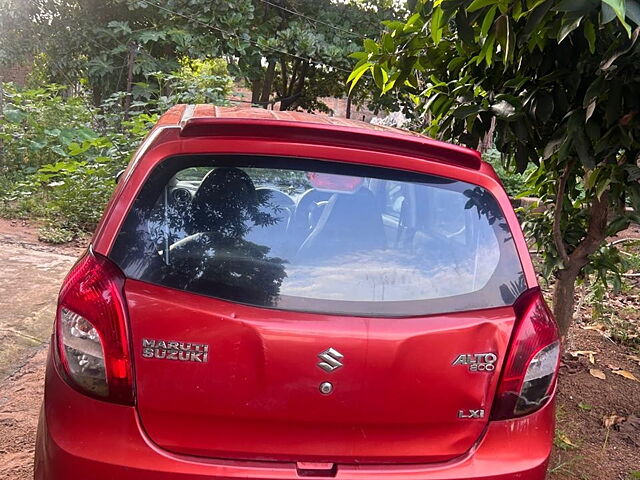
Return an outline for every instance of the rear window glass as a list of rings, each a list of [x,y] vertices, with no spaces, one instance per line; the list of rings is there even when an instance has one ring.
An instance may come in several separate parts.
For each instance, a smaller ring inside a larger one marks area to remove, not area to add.
[[[189,156],[167,159],[153,171],[128,214],[110,255],[129,278],[226,300],[267,308],[368,316],[412,316],[510,305],[525,288],[521,265],[505,218],[493,196],[482,187],[441,177],[381,168],[304,159],[253,156]]]

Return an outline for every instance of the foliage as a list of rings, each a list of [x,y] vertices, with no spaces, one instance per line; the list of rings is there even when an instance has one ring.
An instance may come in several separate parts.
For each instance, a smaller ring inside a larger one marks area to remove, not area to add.
[[[65,109],[64,105],[67,101],[58,99],[54,102],[47,96],[36,96],[33,90],[15,91],[13,100],[30,99],[27,103],[10,105],[23,116],[6,116],[0,125],[4,129],[12,128],[19,133],[5,143],[10,147],[3,151],[3,157],[8,161],[1,166],[11,172],[14,179],[0,195],[5,214],[25,215],[45,218],[55,227],[74,234],[94,228],[113,189],[115,174],[123,168],[141,136],[155,118],[145,114],[139,115],[124,124],[122,130],[105,130],[102,134],[97,131],[98,114],[90,107],[75,105],[76,98],[67,100],[74,105],[74,109]],[[79,109],[78,117],[58,117],[53,125],[44,122],[38,111],[46,111],[50,104],[60,107],[59,102],[64,106],[56,109],[61,113],[69,113]],[[26,152],[24,159],[26,168],[16,169],[12,155],[16,152]],[[67,127],[57,129],[66,121]],[[59,86],[51,86],[54,92]]]
[[[139,99],[131,105],[130,119],[124,120],[121,106],[125,92],[118,92],[107,98],[99,108],[91,106],[85,91],[78,96],[67,96],[68,87],[53,84],[33,89],[19,89],[10,84],[4,84],[4,114],[0,119],[0,188],[0,209],[4,215],[37,217],[46,220],[47,226],[42,233],[42,237],[54,242],[60,242],[82,232],[90,232],[95,226],[115,185],[115,176],[125,165],[142,138],[157,120],[159,114],[170,106],[184,101],[195,102],[201,100],[219,104],[225,102],[225,97],[230,91],[231,79],[226,72],[226,63],[218,59],[195,61],[182,58],[180,70],[166,75],[160,73],[150,76],[156,83],[153,89],[149,84],[140,89]]]
[[[547,273],[557,276],[553,308],[564,330],[568,327],[573,306],[573,285],[578,276],[600,271],[604,269],[616,271],[619,260],[611,249],[601,249],[605,238],[640,220],[640,169],[637,162],[640,149],[640,99],[637,94],[640,88],[640,3],[636,0],[528,0],[417,1],[414,13],[404,21],[386,22],[387,31],[376,41],[365,39],[364,50],[353,55],[359,60],[349,79],[354,86],[365,74],[370,75],[381,92],[396,91],[411,106],[429,134],[475,146],[494,128],[496,149],[513,161],[520,172],[533,162],[539,168],[530,181],[528,194],[538,196],[549,208],[528,224],[548,266]],[[636,211],[624,210],[627,203]]]
[[[195,104],[200,103],[210,103],[218,105],[226,104],[226,98],[232,93],[233,79],[229,74],[226,61],[219,59],[193,59],[185,57],[179,60],[180,67],[177,71],[169,73],[157,72],[152,72],[146,75],[145,81],[136,82],[132,90],[133,101],[132,106],[133,111],[158,112],[163,112],[177,103]],[[110,97],[105,103],[115,115],[120,115],[122,100],[125,92],[118,92]]]
[[[133,82],[145,82],[154,73],[168,74],[180,69],[180,59],[223,57],[229,60],[231,74],[244,81],[252,90],[252,101],[263,106],[281,100],[282,109],[328,109],[318,98],[325,96],[341,96],[346,93],[345,78],[352,64],[347,55],[357,50],[360,38],[379,35],[381,20],[390,18],[400,11],[393,0],[351,0],[346,2],[285,0],[266,2],[262,0],[236,0],[232,2],[212,2],[205,0],[95,0],[60,2],[56,0],[25,2],[18,0],[0,0],[0,66],[45,58],[50,80],[71,85],[81,80],[89,86],[95,106],[115,92],[129,90],[128,71],[132,66]],[[363,101],[365,91],[357,99]]]
[[[492,149],[483,154],[483,159],[491,164],[502,182],[505,189],[510,197],[515,197],[521,195],[525,190],[526,180],[529,174],[531,174],[534,169],[530,167],[527,171],[521,173],[514,170],[514,166],[504,161],[505,160],[501,154],[496,149]]]
[[[87,126],[91,121],[92,110],[88,110],[81,98],[65,98],[64,92],[66,87],[54,84],[47,85],[43,87],[20,91],[10,84],[4,84],[4,108],[0,138],[2,145],[0,161],[0,176],[7,178],[20,178],[26,173],[33,173],[38,168],[59,158],[68,156],[68,149],[71,144],[77,145],[97,135]]]

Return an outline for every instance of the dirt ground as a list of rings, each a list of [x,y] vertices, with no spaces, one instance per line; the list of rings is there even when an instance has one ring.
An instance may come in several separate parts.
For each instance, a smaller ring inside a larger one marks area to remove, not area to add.
[[[54,247],[39,243],[36,229],[18,221],[8,221],[0,219],[0,479],[32,479],[33,446],[38,414],[42,396],[44,368],[46,351],[53,323],[56,298],[61,282],[82,249],[76,246]]]
[[[32,478],[33,447],[43,388],[44,367],[58,289],[64,276],[82,250],[81,246],[52,247],[39,243],[35,229],[20,222],[0,220],[0,479],[25,480]],[[640,352],[621,346],[611,340],[606,328],[589,321],[588,313],[578,319],[570,334],[561,368],[555,448],[548,475],[551,480],[640,480],[640,382],[624,376],[621,372],[627,372],[640,380]],[[640,321],[640,297],[631,297],[628,309],[636,322]]]

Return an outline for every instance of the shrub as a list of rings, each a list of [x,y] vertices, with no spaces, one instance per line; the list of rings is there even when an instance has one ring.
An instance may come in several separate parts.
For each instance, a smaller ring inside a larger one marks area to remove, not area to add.
[[[490,149],[482,156],[486,161],[492,165],[498,176],[501,180],[509,196],[516,197],[525,191],[525,186],[526,180],[533,168],[529,168],[523,173],[519,173],[515,172],[515,166],[511,165],[506,165],[501,157],[501,153],[494,149]]]
[[[41,239],[56,243],[68,241],[79,233],[93,231],[115,185],[115,174],[127,164],[132,153],[163,111],[177,103],[207,102],[221,104],[230,92],[232,84],[225,61],[220,59],[193,60],[181,59],[181,69],[170,74],[156,73],[151,76],[152,83],[136,85],[129,115],[129,119],[125,120],[122,107],[127,93],[119,92],[111,96],[98,108],[90,104],[87,92],[80,92],[79,96],[70,95],[68,87],[52,84],[36,88],[20,89],[11,84],[4,84],[4,115],[0,117],[0,214],[5,216],[37,218],[45,221],[46,226],[41,233]]]

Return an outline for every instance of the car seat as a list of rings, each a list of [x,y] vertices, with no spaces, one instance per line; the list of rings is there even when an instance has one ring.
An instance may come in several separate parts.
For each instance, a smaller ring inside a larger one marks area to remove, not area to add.
[[[337,257],[361,251],[368,252],[372,250],[385,248],[385,236],[380,207],[371,191],[366,188],[362,188],[357,192],[352,194],[344,193],[336,193],[331,196],[323,210],[317,224],[299,248],[296,259],[311,260],[332,257]]]

